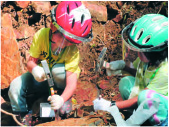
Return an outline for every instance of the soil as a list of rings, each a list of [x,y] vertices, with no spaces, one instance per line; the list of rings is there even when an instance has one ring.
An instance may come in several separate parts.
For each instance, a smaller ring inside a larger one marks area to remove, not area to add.
[[[108,21],[99,21],[93,16],[92,20],[92,24],[93,32],[94,37],[92,41],[84,46],[82,44],[78,45],[81,55],[81,59],[80,64],[81,72],[78,83],[81,84],[86,83],[97,89],[96,85],[100,90],[102,97],[108,100],[117,100],[115,101],[122,100],[119,92],[118,83],[123,76],[112,76],[110,77],[106,75],[106,70],[104,69],[101,70],[101,73],[95,73],[95,69],[96,61],[103,47],[107,47],[107,52],[104,60],[108,62],[116,60],[122,60],[122,44],[121,33],[122,29],[130,23],[143,15],[151,13],[158,13],[163,15],[168,16],[168,2],[158,1],[141,1],[143,2],[135,1],[117,1],[119,2],[111,1],[90,1],[89,3],[106,7],[107,9]],[[21,67],[23,73],[27,71],[26,67],[26,63],[28,59],[28,51],[30,47],[31,41],[33,37],[33,33],[37,32],[41,28],[45,27],[49,27],[50,21],[49,13],[44,14],[36,13],[31,7],[34,5],[30,5],[23,9],[17,6],[16,6],[15,2],[5,2],[1,2],[1,16],[5,13],[9,13],[12,17],[13,29],[21,33],[24,28],[25,30],[28,25],[33,31],[30,33],[28,38],[21,37],[19,33],[17,40],[19,46],[19,50],[21,53]],[[7,94],[8,88],[1,91],[1,95],[9,104],[9,100]],[[4,125],[11,126],[17,125],[14,121],[9,123],[9,118]],[[54,2],[50,2],[51,6],[55,6],[59,3],[52,1]],[[1,123],[6,117],[2,113]],[[80,102],[85,105],[86,101]],[[78,98],[76,93],[74,98]],[[91,104],[86,104],[87,106]]]

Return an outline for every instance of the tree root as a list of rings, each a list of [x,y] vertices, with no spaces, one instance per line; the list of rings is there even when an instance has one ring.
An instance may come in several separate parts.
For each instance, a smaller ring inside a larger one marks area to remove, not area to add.
[[[25,126],[23,124],[18,121],[16,117],[18,115],[15,115],[4,110],[0,108],[0,111],[5,114],[8,115],[12,116],[15,122],[20,126]]]

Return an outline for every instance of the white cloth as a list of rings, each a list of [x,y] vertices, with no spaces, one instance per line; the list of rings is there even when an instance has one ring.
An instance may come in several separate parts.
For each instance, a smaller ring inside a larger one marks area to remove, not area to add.
[[[45,80],[46,80],[46,78],[45,73],[43,68],[39,66],[35,66],[32,70],[32,75],[34,76],[35,80],[39,81],[37,82],[41,82]]]
[[[110,106],[111,102],[106,100],[102,98],[98,99],[98,98],[93,101],[94,105],[94,109],[95,111],[99,110],[108,111]]]

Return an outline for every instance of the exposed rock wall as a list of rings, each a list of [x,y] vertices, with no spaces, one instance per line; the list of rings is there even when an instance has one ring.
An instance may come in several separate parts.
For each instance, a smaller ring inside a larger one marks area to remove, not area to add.
[[[15,78],[21,74],[20,69],[20,54],[18,45],[16,40],[16,36],[13,29],[12,24],[11,15],[7,13],[1,17],[1,89],[8,88],[11,81]]]

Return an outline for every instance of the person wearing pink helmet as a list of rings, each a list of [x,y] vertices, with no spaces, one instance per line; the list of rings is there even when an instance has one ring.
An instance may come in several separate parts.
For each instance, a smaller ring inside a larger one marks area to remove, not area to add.
[[[44,96],[47,100],[51,102],[51,109],[60,111],[59,115],[64,115],[70,112],[72,104],[71,103],[71,98],[75,90],[77,85],[77,81],[80,73],[80,69],[78,65],[80,60],[79,50],[76,45],[82,42],[89,42],[93,39],[92,30],[92,23],[91,16],[89,11],[81,2],[77,1],[63,1],[56,7],[51,10],[51,17],[52,21],[49,28],[42,28],[34,35],[32,43],[29,51],[30,55],[29,59],[27,63],[28,72],[16,78],[11,82],[8,94],[9,96],[13,112],[22,116],[26,115],[30,109],[26,101],[29,95],[34,95],[32,102],[40,97]],[[57,90],[57,94],[53,95],[54,96],[49,96],[49,92],[48,83],[46,79],[44,70],[40,62],[43,60],[47,60],[49,66],[54,80],[54,89]]]

